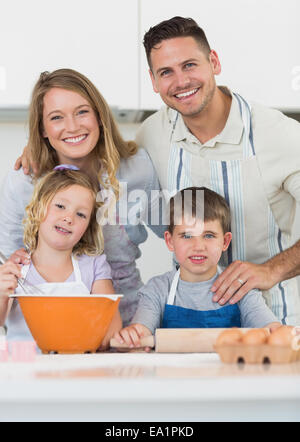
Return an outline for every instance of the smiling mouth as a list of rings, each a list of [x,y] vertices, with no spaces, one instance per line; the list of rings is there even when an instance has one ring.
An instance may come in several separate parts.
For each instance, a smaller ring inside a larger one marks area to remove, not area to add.
[[[73,232],[69,231],[68,230],[58,226],[55,226],[55,230],[59,233],[63,234],[64,235],[68,235],[72,233]]]
[[[200,87],[189,91],[174,95],[175,98],[180,100],[184,100],[193,96],[199,91]]]
[[[63,141],[69,144],[79,144],[84,141],[85,141],[88,136],[88,134],[84,134],[86,135],[82,135],[75,137],[71,137],[63,139]]]
[[[203,263],[207,258],[206,256],[200,255],[189,256],[190,261],[194,263],[199,264]]]

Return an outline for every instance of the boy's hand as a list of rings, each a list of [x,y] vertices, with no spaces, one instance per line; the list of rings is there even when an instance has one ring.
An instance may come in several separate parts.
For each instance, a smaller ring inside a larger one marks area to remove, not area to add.
[[[11,263],[26,265],[30,263],[30,256],[23,247],[12,254],[8,260],[8,262],[13,262]]]
[[[17,265],[9,261],[4,264],[0,266],[0,292],[3,297],[3,295],[7,296],[14,293],[14,292],[18,285],[18,283],[17,279],[22,277],[21,272],[20,266]]]
[[[26,146],[23,151],[22,155],[16,160],[14,167],[15,170],[19,170],[22,166],[24,174],[27,175],[30,173],[30,169],[32,169],[32,170],[35,175],[38,171],[38,167],[37,163],[33,162],[30,156],[28,146]]]
[[[140,339],[147,336],[151,336],[152,334],[150,330],[146,327],[141,324],[133,324],[129,326],[124,328],[115,334],[114,337],[120,344],[125,344],[130,348],[137,348],[141,347]]]
[[[254,264],[249,262],[235,261],[229,265],[221,275],[217,279],[213,285],[211,290],[214,294],[213,301],[223,305],[229,301],[231,305],[234,304],[241,300],[251,289],[267,290],[274,286],[278,281],[272,279],[272,273],[268,263],[260,264]]]

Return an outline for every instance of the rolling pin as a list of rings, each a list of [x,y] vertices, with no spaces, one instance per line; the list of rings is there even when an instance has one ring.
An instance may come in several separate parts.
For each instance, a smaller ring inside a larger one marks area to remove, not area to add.
[[[211,353],[215,352],[214,347],[218,335],[226,329],[222,328],[207,328],[205,329],[157,329],[154,336],[150,336],[141,338],[141,348],[147,347],[154,348],[156,353]],[[115,339],[111,339],[110,344],[111,348],[116,348],[132,350],[138,347],[129,348],[126,344],[121,344]]]

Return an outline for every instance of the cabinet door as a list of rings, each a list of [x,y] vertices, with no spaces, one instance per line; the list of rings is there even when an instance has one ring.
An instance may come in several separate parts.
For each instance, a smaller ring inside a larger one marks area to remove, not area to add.
[[[177,15],[194,18],[204,30],[212,48],[216,50],[220,58],[222,66],[222,73],[217,79],[217,84],[228,85],[231,89],[240,93],[250,100],[258,101],[270,106],[287,108],[300,107],[300,28],[299,24],[300,10],[300,4],[299,0],[202,0],[151,0],[151,2],[141,2],[141,28],[142,34],[151,27],[162,21]],[[153,91],[148,72],[146,58],[142,52],[141,57],[141,105],[145,108],[159,108],[162,104],[160,98]]]
[[[52,0],[48,2],[39,0],[10,0],[0,4],[0,38],[1,44],[0,71],[1,75],[0,100],[0,107],[12,107],[28,105],[32,88],[38,77],[40,72],[66,67],[75,69],[86,75],[95,83],[110,105],[136,108],[138,104],[138,44],[137,40],[138,26],[138,16],[137,0]]]

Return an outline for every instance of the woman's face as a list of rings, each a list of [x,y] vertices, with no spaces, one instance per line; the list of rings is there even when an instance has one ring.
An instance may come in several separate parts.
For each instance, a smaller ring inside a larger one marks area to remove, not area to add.
[[[69,90],[58,88],[52,88],[45,94],[43,104],[43,127],[44,129],[43,136],[48,139],[52,147],[56,150],[58,157],[60,163],[80,165],[89,155],[95,147],[99,139],[100,133],[99,123],[95,112],[88,101],[78,93]]]

